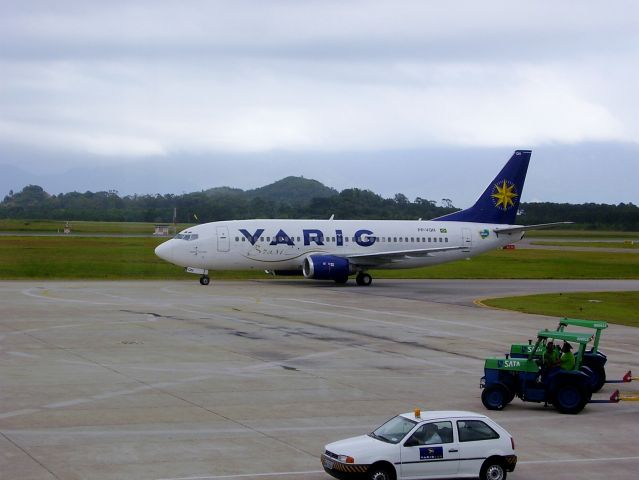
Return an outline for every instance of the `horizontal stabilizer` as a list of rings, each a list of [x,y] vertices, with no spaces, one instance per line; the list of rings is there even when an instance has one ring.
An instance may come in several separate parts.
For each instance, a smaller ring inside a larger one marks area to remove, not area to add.
[[[563,225],[571,224],[574,222],[554,222],[556,223],[539,224],[535,225],[519,226],[500,228],[497,228],[493,230],[498,236],[501,233],[508,233],[506,234],[515,233],[519,233],[531,230],[538,230],[551,228]]]

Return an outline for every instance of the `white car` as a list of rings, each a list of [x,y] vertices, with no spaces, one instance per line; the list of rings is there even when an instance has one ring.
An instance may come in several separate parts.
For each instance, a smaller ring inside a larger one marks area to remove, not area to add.
[[[461,411],[439,411],[421,412],[415,409],[415,412],[402,414],[390,419],[372,433],[327,444],[321,459],[325,471],[332,476],[341,479],[394,480],[440,478],[480,478],[484,480],[505,480],[508,472],[514,471],[517,460],[513,438],[506,430],[485,415]]]

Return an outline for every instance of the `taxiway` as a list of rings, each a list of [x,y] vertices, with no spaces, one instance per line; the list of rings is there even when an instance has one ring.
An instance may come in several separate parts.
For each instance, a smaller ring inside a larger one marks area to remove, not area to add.
[[[539,328],[554,326],[555,319],[481,308],[472,303],[477,298],[534,292],[592,290],[639,290],[639,282],[378,280],[369,288],[300,281],[267,281],[213,282],[208,288],[192,282],[0,282],[0,478],[28,480],[75,479],[99,480],[292,479],[319,480],[328,478],[318,460],[327,442],[366,432],[397,413],[414,409],[458,409],[485,412],[479,396],[484,357],[506,353],[511,343],[533,338]],[[487,413],[514,435],[520,462],[511,479],[631,479],[639,468],[639,451],[636,446],[639,403],[591,404],[578,416],[561,415],[551,408],[516,400],[503,411]],[[639,329],[613,325],[604,333],[601,349],[609,355],[608,377],[621,377],[629,368],[639,372]],[[621,389],[637,395],[637,384],[626,384]],[[607,398],[613,389],[606,385],[596,398]]]

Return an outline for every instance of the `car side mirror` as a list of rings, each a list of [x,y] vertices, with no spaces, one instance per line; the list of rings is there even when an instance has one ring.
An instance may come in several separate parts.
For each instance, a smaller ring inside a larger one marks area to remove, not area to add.
[[[419,443],[416,438],[409,438],[404,444],[405,447],[413,447],[419,445]]]

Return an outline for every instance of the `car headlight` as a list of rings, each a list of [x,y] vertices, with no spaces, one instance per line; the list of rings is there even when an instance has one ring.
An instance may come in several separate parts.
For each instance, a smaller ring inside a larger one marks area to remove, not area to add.
[[[343,463],[348,463],[350,464],[355,463],[354,458],[350,456],[342,455],[338,455],[337,460]]]

